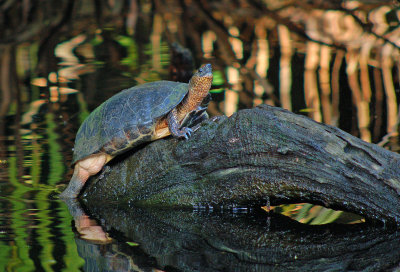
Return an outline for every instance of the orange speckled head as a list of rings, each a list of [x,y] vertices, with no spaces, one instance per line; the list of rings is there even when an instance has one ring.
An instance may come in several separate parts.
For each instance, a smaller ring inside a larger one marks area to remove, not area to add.
[[[188,88],[188,95],[181,104],[177,107],[178,113],[178,120],[182,120],[186,114],[198,108],[204,99],[208,94],[211,87],[213,77],[211,64],[206,64],[197,71],[192,77],[189,83]]]
[[[212,82],[213,78],[212,72],[212,68],[211,64],[207,64],[203,66],[194,74],[189,83],[189,88],[190,96],[193,95],[200,98],[201,96],[201,100],[205,97],[206,97],[211,87]],[[193,94],[190,92],[194,92]]]

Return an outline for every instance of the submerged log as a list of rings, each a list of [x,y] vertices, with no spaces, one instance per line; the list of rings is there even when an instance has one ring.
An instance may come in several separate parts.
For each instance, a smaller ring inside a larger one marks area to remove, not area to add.
[[[239,206],[255,206],[272,204],[307,202],[356,213],[370,219],[400,223],[400,155],[363,141],[337,128],[318,123],[310,119],[279,108],[263,105],[250,110],[241,110],[229,118],[225,117],[214,118],[204,122],[188,141],[171,138],[162,139],[136,149],[110,164],[110,170],[91,179],[81,196],[87,201],[124,202],[139,206],[213,207],[215,209],[233,208]]]
[[[299,223],[281,215],[273,214],[267,216],[265,212],[242,213],[189,211],[166,209],[127,209],[116,206],[105,206],[98,202],[91,202],[85,207],[98,222],[102,222],[102,229],[117,237],[118,242],[94,250],[92,242],[86,243],[77,240],[78,251],[87,264],[100,266],[87,270],[94,271],[101,270],[105,258],[112,258],[112,263],[127,264],[119,269],[125,271],[135,270],[128,265],[134,264],[145,270],[152,266],[166,271],[393,271],[400,261],[400,232],[395,229],[388,229],[366,224],[309,226]],[[139,245],[133,250],[125,245],[131,241]]]

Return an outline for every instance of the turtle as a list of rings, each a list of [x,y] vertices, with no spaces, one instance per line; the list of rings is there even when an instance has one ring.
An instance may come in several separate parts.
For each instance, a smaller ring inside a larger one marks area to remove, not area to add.
[[[60,194],[60,198],[65,199],[77,198],[82,188],[90,176],[99,173],[108,162],[119,155],[144,143],[154,141],[170,135],[177,138],[188,139],[194,130],[189,127],[195,122],[199,122],[208,117],[205,112],[210,96],[209,92],[213,77],[211,64],[205,64],[191,78],[189,83],[185,83],[169,81],[157,81],[143,84],[121,91],[104,102],[99,106],[87,117],[78,130],[75,140],[73,156],[71,165],[74,169],[73,175],[66,189]]]

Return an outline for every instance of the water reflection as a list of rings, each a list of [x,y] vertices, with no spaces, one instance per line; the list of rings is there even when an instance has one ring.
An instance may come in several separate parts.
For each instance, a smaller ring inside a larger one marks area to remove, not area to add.
[[[57,201],[53,201],[40,197],[47,192],[47,190],[33,191],[23,191],[17,188],[12,196],[0,198],[0,204],[2,208],[2,214],[0,223],[1,229],[0,250],[1,254],[0,259],[0,269],[3,271],[30,271],[37,270],[60,271],[64,265],[64,261],[71,260],[76,260],[67,265],[72,269],[78,269],[83,265],[83,261],[78,255],[74,241],[73,242],[74,235],[71,231],[71,225],[67,219],[72,220],[66,207]]]
[[[231,114],[240,108],[249,108],[262,103],[277,105],[339,127],[355,135],[398,151],[399,31],[399,10],[394,1],[325,1],[322,6],[320,1],[189,1],[93,1],[63,0],[35,2],[23,1],[2,1],[0,8],[0,271],[46,270],[51,271],[89,269],[104,264],[117,271],[125,268],[133,270],[172,267],[183,270],[207,266],[215,269],[234,268],[227,261],[237,264],[239,268],[266,270],[300,257],[296,265],[301,268],[307,256],[315,255],[327,257],[328,263],[343,264],[343,258],[353,265],[364,254],[367,262],[364,268],[385,269],[384,262],[393,266],[399,262],[397,246],[398,233],[388,233],[368,227],[350,228],[353,232],[334,236],[329,228],[320,231],[318,239],[336,241],[325,255],[318,251],[296,253],[308,240],[303,244],[295,229],[275,230],[265,222],[265,215],[256,218],[252,215],[233,216],[171,212],[160,213],[137,210],[127,211],[94,209],[95,220],[107,220],[101,227],[107,230],[114,229],[114,243],[98,245],[78,238],[72,230],[86,228],[95,222],[71,227],[72,217],[64,203],[55,199],[58,185],[67,182],[71,175],[70,165],[74,138],[79,125],[97,105],[120,90],[139,83],[167,78],[171,73],[170,62],[178,57],[169,51],[173,43],[178,42],[191,50],[196,64],[211,62],[215,68],[213,101],[209,108],[210,115]],[[333,248],[337,245],[355,249],[348,255],[342,255]],[[371,251],[363,247],[362,234],[370,238]],[[276,248],[264,241],[279,241],[290,247],[291,253],[277,242]],[[258,241],[265,247],[257,251],[252,248]],[[373,267],[371,258],[374,253],[378,263]],[[308,235],[316,230],[307,228],[303,233]],[[104,219],[107,211],[114,220]],[[298,221],[308,219],[306,214]],[[345,243],[347,238],[355,244]]]
[[[399,260],[400,254],[397,249],[399,236],[398,231],[387,231],[367,225],[337,226],[323,226],[315,227],[303,225],[276,214],[271,217],[261,211],[230,213],[197,212],[177,210],[146,210],[135,208],[128,209],[88,203],[87,209],[115,239],[113,245],[103,246],[96,246],[77,240],[79,254],[85,259],[88,270],[98,270],[104,262],[114,271],[122,270],[127,271],[138,269],[161,268],[170,271],[216,271],[220,270],[235,271],[299,271],[324,271],[329,269],[337,271],[356,270],[384,270]]]

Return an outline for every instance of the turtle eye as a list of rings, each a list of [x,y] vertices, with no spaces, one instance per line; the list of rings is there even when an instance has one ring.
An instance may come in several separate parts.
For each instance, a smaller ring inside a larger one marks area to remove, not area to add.
[[[211,64],[205,64],[205,65],[199,68],[198,72],[201,74],[210,72],[211,74],[212,68]]]

